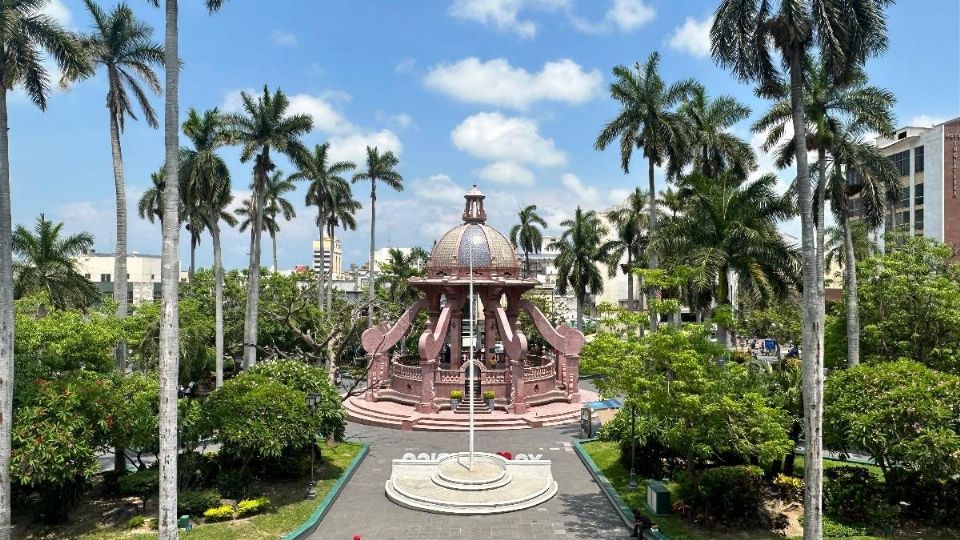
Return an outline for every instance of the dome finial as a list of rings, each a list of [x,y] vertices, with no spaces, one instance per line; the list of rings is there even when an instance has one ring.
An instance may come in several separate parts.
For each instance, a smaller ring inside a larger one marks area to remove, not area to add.
[[[486,219],[486,215],[483,205],[484,196],[475,183],[471,190],[465,196],[466,201],[465,208],[463,215],[463,219],[465,223],[484,223]]]

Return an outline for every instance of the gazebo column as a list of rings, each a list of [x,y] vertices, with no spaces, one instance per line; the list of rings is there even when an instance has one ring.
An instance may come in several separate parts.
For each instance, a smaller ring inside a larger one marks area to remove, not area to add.
[[[436,359],[431,359],[427,360],[421,359],[421,372],[422,376],[420,401],[416,407],[417,412],[424,413],[434,413],[439,411],[439,407],[434,403],[435,395],[435,378],[437,363]]]
[[[509,363],[510,367],[510,403],[507,408],[509,412],[516,414],[524,414],[529,411],[529,406],[526,402],[524,383],[524,362],[520,360],[511,359]]]
[[[495,364],[492,350],[496,343],[496,331],[497,325],[495,315],[495,306],[499,304],[496,293],[483,295],[482,301],[484,310],[484,357],[486,365]]]
[[[580,396],[578,384],[579,376],[579,355],[572,355],[558,355],[557,361],[558,363],[563,359],[565,366],[565,381],[567,392],[569,403],[580,403]]]
[[[368,372],[368,385],[363,397],[368,401],[376,401],[376,392],[379,388],[381,381],[389,380],[389,367],[390,355],[389,351],[382,351],[375,354],[371,362],[371,366]]]

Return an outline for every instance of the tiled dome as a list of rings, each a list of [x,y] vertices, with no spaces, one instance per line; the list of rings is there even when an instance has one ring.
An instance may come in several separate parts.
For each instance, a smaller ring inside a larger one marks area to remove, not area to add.
[[[506,236],[499,231],[485,224],[485,213],[483,207],[483,195],[475,186],[465,197],[467,201],[464,213],[464,223],[445,233],[437,242],[431,253],[426,265],[428,277],[444,275],[458,275],[467,273],[471,264],[471,254],[474,271],[484,274],[497,274],[502,276],[515,278],[519,276],[521,265],[515,250]]]

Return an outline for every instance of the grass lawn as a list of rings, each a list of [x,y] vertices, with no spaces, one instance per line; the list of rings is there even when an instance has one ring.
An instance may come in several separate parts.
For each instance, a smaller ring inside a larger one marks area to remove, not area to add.
[[[318,497],[312,500],[303,499],[307,482],[300,480],[275,482],[264,485],[264,494],[271,500],[271,511],[248,518],[223,522],[197,525],[190,532],[181,532],[181,538],[201,540],[277,539],[294,530],[312,514],[318,505],[360,450],[362,446],[356,443],[344,442],[333,448],[322,448],[323,461],[316,471]],[[144,540],[157,538],[157,533],[146,528],[129,531],[116,528],[100,526],[83,518],[89,517],[96,521],[98,514],[91,516],[75,516],[72,525],[48,530],[43,533],[30,535],[26,538],[75,538],[85,540]]]

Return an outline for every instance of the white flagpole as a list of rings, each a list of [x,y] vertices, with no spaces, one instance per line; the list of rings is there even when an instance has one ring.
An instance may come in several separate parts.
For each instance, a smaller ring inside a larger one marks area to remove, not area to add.
[[[470,300],[469,304],[470,308],[470,325],[469,370],[469,449],[470,454],[469,459],[469,469],[472,470],[474,450],[474,390],[475,378],[474,374],[475,366],[473,365],[475,344],[475,317],[474,294],[473,271],[473,246],[471,246],[469,266],[470,270],[469,291]]]

